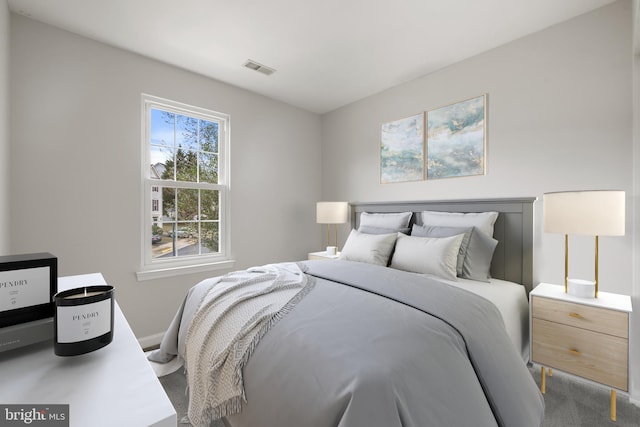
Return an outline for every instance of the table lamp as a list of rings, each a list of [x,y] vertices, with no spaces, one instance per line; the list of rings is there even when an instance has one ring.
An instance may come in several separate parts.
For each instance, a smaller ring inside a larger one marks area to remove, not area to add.
[[[317,223],[327,225],[327,248],[331,247],[330,238],[330,229],[331,225],[334,225],[335,237],[335,242],[334,246],[337,253],[337,224],[342,224],[348,221],[348,202],[317,202],[316,213]]]
[[[595,286],[594,297],[598,298],[598,248],[599,236],[623,236],[625,232],[625,192],[620,190],[596,190],[592,191],[573,191],[544,193],[543,198],[543,227],[545,232],[563,234],[565,235],[565,274],[564,278],[565,294],[568,290],[568,235],[583,235],[595,237]]]

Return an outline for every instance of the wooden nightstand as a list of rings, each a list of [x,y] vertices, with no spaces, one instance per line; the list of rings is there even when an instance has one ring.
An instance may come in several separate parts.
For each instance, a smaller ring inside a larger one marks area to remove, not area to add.
[[[575,297],[565,293],[563,286],[541,283],[530,294],[531,362],[541,365],[541,392],[545,393],[546,380],[545,367],[554,368],[611,387],[611,419],[616,421],[616,389],[628,392],[629,346],[629,319],[632,308],[630,296],[600,292],[598,298],[587,299]]]
[[[308,260],[335,260],[339,258],[340,254],[338,251],[338,253],[334,255],[330,255],[325,251],[322,251],[318,252],[308,253]]]

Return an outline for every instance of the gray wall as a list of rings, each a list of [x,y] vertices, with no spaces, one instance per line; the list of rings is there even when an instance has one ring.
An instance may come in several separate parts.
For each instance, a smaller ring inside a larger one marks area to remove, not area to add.
[[[1,1],[0,4],[0,230],[8,230],[9,226],[9,167],[10,163],[9,158],[9,54],[10,46],[9,42],[10,26],[10,15],[6,1]],[[0,235],[0,255],[5,255],[9,254],[9,236],[7,232],[3,231]]]
[[[631,294],[635,292],[632,279],[632,245],[636,222],[633,218],[633,141],[632,92],[633,69],[631,1],[618,2],[510,43],[426,76],[390,89],[327,114],[323,118],[323,195],[325,199],[366,201],[535,196],[541,199],[543,192],[580,189],[621,189],[627,192],[627,232],[625,237],[601,237],[600,242],[600,279],[603,291]],[[488,128],[487,175],[483,176],[379,185],[380,124],[476,96],[488,92]],[[561,283],[564,271],[563,236],[544,233],[541,225],[542,205],[540,201],[536,205],[534,281]],[[593,238],[571,237],[570,242],[570,277],[593,278]],[[634,370],[636,397],[640,381],[640,364]],[[347,228],[343,226],[341,243],[346,238]],[[634,360],[640,360],[640,354],[634,353]]]
[[[164,332],[188,289],[203,278],[225,273],[221,271],[188,275],[159,280],[136,282],[135,273],[140,265],[141,205],[141,92],[231,114],[231,216],[232,252],[237,262],[234,269],[271,262],[306,258],[306,253],[316,248],[321,231],[315,222],[315,204],[320,196],[320,116],[219,82],[69,33],[12,13],[11,18],[11,142],[11,249],[13,253],[49,251],[58,257],[61,276],[101,271],[108,282],[116,287],[117,299],[137,336],[145,337]]]
[[[630,2],[622,1],[526,37],[413,81],[393,88],[327,114],[323,118],[323,197],[328,199],[368,201],[531,196],[542,197],[543,192],[576,189],[623,189],[632,195],[632,39]],[[380,124],[488,92],[488,119],[487,175],[482,176],[379,185]],[[626,238],[601,238],[601,275],[606,290],[631,293],[631,202],[628,209],[628,232]],[[562,276],[563,254],[562,237],[543,233],[540,225],[541,203],[537,203],[536,281],[557,281]],[[572,246],[571,273],[579,277],[592,275],[591,258],[583,257],[580,246],[587,246],[586,252],[592,252],[593,241],[577,239]],[[349,230],[342,228],[343,239]]]

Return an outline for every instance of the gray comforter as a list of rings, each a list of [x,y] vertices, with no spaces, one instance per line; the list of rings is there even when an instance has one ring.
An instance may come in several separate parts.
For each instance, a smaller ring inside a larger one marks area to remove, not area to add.
[[[517,427],[540,426],[544,415],[544,401],[528,370],[508,337],[499,312],[492,303],[471,293],[419,275],[367,264],[344,261],[307,261],[308,273],[316,278],[315,288],[263,337],[244,369],[245,402],[241,413],[230,416],[224,422],[233,427],[339,427],[512,426]],[[191,290],[153,359],[166,361],[183,351],[184,338],[189,322],[207,285],[206,280]]]

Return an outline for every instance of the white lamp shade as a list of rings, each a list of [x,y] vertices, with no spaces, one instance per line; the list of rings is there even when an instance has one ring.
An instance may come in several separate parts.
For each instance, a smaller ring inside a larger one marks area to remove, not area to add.
[[[317,223],[322,224],[342,224],[348,221],[348,202],[317,202],[317,207],[316,211],[317,215]]]
[[[625,232],[625,192],[618,190],[598,190],[594,191],[580,191],[547,193],[543,195],[543,226],[545,232],[572,235],[605,236],[623,236]]]

